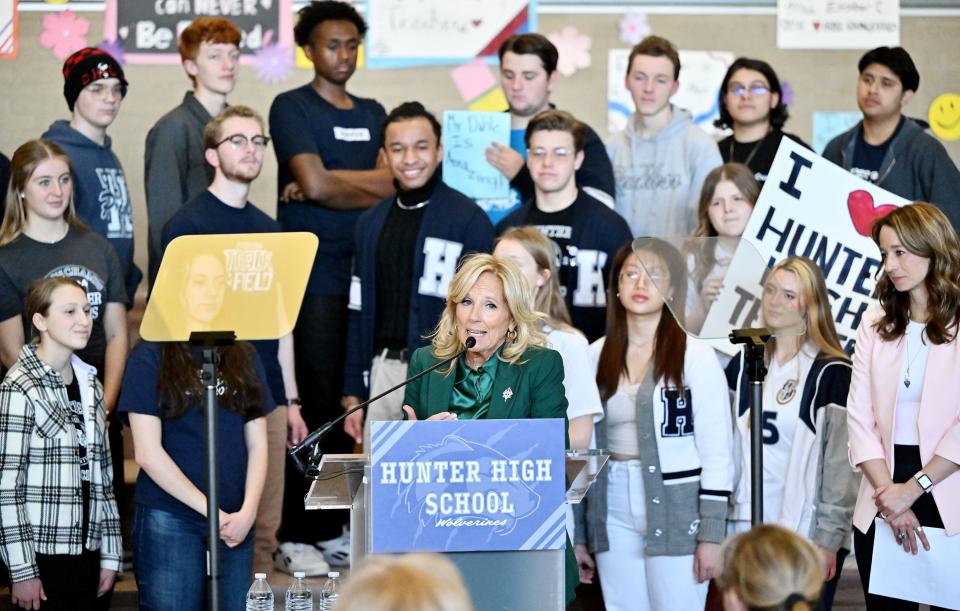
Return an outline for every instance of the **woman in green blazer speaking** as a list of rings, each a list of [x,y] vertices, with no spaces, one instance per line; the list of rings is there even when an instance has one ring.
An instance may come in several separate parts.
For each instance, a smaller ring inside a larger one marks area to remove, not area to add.
[[[529,283],[512,260],[478,253],[466,259],[449,284],[446,305],[430,345],[414,351],[407,376],[412,376],[462,351],[470,337],[476,342],[447,367],[442,367],[412,382],[406,387],[403,409],[410,420],[561,418],[566,422],[567,401],[563,385],[564,371],[560,353],[546,347],[547,341],[538,324],[543,315],[535,311]],[[568,603],[573,599],[579,572],[568,540],[565,571],[566,598]]]
[[[421,347],[413,354],[408,374],[413,375],[463,350],[467,339],[472,336],[476,343],[451,364],[410,383],[405,390],[404,408],[409,419],[482,419],[565,418],[567,403],[563,385],[564,373],[560,354],[546,347],[546,338],[537,325],[542,315],[533,310],[529,284],[512,261],[487,254],[478,254],[466,259],[449,284],[447,302],[430,346]]]

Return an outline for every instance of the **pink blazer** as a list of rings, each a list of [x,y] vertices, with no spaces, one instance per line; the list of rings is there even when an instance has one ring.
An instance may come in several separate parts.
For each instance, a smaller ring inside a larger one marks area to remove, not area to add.
[[[860,323],[853,363],[853,369],[847,405],[850,461],[854,467],[869,459],[884,459],[893,474],[893,443],[894,411],[898,392],[902,383],[901,374],[906,344],[903,340],[883,341],[874,328],[874,322],[883,316],[881,308],[876,305],[866,313]],[[960,465],[960,343],[956,339],[946,344],[931,346],[924,375],[922,396],[918,419],[921,459],[924,465],[936,454]],[[948,535],[960,533],[960,470],[934,486],[932,493]],[[867,531],[878,511],[872,499],[874,489],[865,476],[861,483],[852,523],[862,532]]]

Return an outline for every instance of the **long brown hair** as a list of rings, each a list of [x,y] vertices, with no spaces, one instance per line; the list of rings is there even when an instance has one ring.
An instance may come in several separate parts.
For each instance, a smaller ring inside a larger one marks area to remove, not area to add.
[[[535,287],[530,287],[536,294],[534,300],[534,308],[548,317],[546,321],[552,328],[572,327],[570,315],[561,292],[557,265],[558,251],[555,243],[534,227],[530,226],[510,228],[498,237],[494,244],[494,250],[498,243],[504,240],[511,240],[521,245],[531,256],[539,271],[547,270],[550,276],[538,292]]]
[[[33,321],[34,315],[39,314],[44,317],[48,316],[54,291],[63,286],[71,286],[79,289],[86,294],[86,290],[73,278],[65,276],[42,277],[32,283],[25,297],[23,310],[26,316],[26,320],[30,322],[31,334],[30,343],[39,343],[41,339],[40,333]]]
[[[715,237],[719,235],[709,218],[709,209],[714,197],[714,193],[719,183],[725,180],[732,182],[751,206],[755,206],[760,192],[760,186],[751,170],[745,165],[738,163],[726,163],[711,170],[706,177],[701,190],[697,214],[698,225],[692,234],[693,237]],[[695,259],[695,273],[694,284],[699,291],[704,281],[703,276],[711,271],[716,263],[716,243],[712,240],[692,240],[690,249]]]
[[[828,292],[823,275],[819,267],[809,257],[799,256],[790,256],[777,263],[767,278],[779,270],[793,273],[797,280],[804,306],[805,322],[805,330],[799,341],[800,346],[809,341],[818,347],[818,357],[836,357],[849,360],[840,343],[832,315]],[[766,346],[765,357],[768,363],[773,356],[777,338],[771,337]]]
[[[0,232],[0,246],[6,245],[21,236],[27,219],[27,206],[25,192],[26,187],[40,163],[48,159],[62,159],[73,176],[72,167],[68,155],[54,142],[42,139],[34,139],[24,143],[14,152],[11,162],[10,190]],[[87,229],[76,214],[72,192],[63,214],[64,221],[78,229]]]
[[[934,205],[923,202],[914,202],[894,210],[874,223],[871,232],[874,242],[879,246],[879,233],[884,226],[894,230],[902,245],[912,254],[930,259],[930,266],[925,282],[928,295],[927,308],[928,320],[924,331],[931,342],[938,345],[952,341],[956,337],[960,311],[960,241],[948,218]],[[874,325],[883,341],[891,341],[904,336],[909,320],[909,293],[897,291],[885,272],[881,272],[874,294],[880,301],[884,314]]]
[[[625,308],[620,301],[618,287],[622,269],[629,256],[634,254],[632,241],[619,249],[612,262],[607,287],[607,311],[605,337],[598,363],[596,380],[602,401],[606,401],[616,393],[621,377],[628,375],[627,361],[628,333]],[[654,378],[679,387],[683,387],[683,371],[686,342],[686,335],[664,302],[657,327],[652,357]],[[681,305],[675,314],[682,316],[686,290],[686,283],[682,258],[678,251],[666,242],[653,238],[645,238],[637,243],[642,246],[640,252],[652,252],[663,260],[669,272],[674,293],[674,302]]]
[[[159,374],[157,383],[163,409],[163,418],[172,419],[180,416],[202,399],[205,392],[198,373],[201,364],[189,344],[180,341],[162,344]],[[225,408],[240,413],[247,420],[263,415],[262,405],[263,395],[267,390],[259,383],[253,363],[256,354],[248,342],[238,342],[230,346],[219,347],[216,352],[218,363],[217,372],[225,390],[219,401]]]

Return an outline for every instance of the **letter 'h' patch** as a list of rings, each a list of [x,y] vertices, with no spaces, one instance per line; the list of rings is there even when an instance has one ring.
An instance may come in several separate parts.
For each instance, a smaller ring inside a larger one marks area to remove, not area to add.
[[[679,437],[692,435],[694,431],[694,419],[689,388],[678,388],[672,387],[661,389],[661,401],[664,411],[663,422],[661,426],[661,437]]]

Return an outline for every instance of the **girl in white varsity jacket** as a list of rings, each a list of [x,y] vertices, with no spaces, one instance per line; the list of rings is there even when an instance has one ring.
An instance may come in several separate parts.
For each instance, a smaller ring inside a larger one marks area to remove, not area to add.
[[[95,609],[98,597],[109,592],[121,563],[120,521],[111,483],[112,473],[105,423],[103,392],[93,369],[72,354],[86,346],[93,325],[86,291],[70,278],[57,277],[38,280],[26,295],[25,310],[40,340],[25,346],[0,386],[0,555],[10,571],[12,603],[27,609]]]
[[[611,265],[606,336],[591,346],[606,417],[595,425],[596,445],[611,452],[603,477],[598,478],[584,502],[576,507],[575,550],[583,582],[592,580],[594,564],[589,553],[595,553],[607,611],[678,610],[702,611],[706,600],[707,582],[720,570],[719,543],[723,540],[728,501],[734,478],[732,427],[728,394],[717,358],[709,345],[687,337],[661,299],[658,287],[682,304],[687,282],[671,283],[671,278],[684,279],[683,259],[673,247],[656,239],[641,239],[620,249]]]
[[[764,321],[775,337],[770,339],[765,350],[768,371],[763,388],[763,521],[784,526],[811,540],[819,549],[824,561],[824,578],[827,582],[818,608],[830,610],[844,557],[849,553],[853,513],[859,481],[847,459],[846,403],[851,375],[850,361],[840,346],[822,273],[811,259],[793,256],[779,262],[765,280],[762,308]],[[728,383],[735,396],[734,405],[739,454],[739,479],[733,501],[730,529],[734,531],[750,530],[751,513],[749,396],[742,355],[727,365]]]

